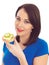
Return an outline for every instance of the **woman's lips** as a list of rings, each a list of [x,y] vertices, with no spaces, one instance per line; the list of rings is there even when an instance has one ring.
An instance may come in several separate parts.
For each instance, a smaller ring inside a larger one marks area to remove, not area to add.
[[[18,32],[20,32],[24,31],[24,30],[17,28]]]

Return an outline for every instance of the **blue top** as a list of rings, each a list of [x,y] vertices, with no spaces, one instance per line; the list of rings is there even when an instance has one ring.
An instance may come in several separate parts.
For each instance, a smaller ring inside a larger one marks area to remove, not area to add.
[[[36,42],[31,44],[32,45],[27,46],[23,51],[26,57],[26,59],[28,63],[28,65],[33,65],[33,61],[35,57],[41,56],[47,54],[48,54],[48,47],[47,43],[43,40],[38,38]],[[20,63],[17,57],[16,57],[11,53],[10,52],[7,48],[5,43],[4,42],[3,50],[4,54],[3,61],[4,65],[20,65]],[[13,43],[14,43],[14,42],[13,41]]]

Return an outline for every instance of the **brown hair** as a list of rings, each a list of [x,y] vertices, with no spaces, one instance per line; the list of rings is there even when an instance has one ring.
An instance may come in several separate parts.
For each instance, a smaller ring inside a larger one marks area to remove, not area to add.
[[[23,45],[27,45],[31,44],[36,41],[39,35],[41,28],[40,15],[40,14],[39,10],[37,6],[33,4],[24,4],[20,6],[17,10],[15,15],[16,17],[18,12],[21,8],[25,8],[23,9],[27,12],[30,22],[34,27],[35,28],[31,30],[33,31],[31,32],[29,40]]]

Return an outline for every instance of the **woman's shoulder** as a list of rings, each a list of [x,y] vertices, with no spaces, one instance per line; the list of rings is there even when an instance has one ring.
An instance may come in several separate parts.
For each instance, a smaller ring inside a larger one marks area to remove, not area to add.
[[[40,45],[44,46],[48,46],[48,44],[44,39],[38,38],[37,43]]]
[[[37,39],[33,44],[32,42],[31,46],[36,46],[36,47],[40,46],[44,46],[48,47],[48,44],[44,39],[38,38]]]
[[[48,43],[44,40],[45,39],[37,38],[37,40],[28,47],[31,48],[32,47],[33,49],[33,47],[38,49],[41,48],[48,48]]]
[[[48,54],[48,45],[46,41],[44,39],[38,38],[37,43],[37,51],[38,51],[36,55],[36,56],[45,55],[43,54]]]

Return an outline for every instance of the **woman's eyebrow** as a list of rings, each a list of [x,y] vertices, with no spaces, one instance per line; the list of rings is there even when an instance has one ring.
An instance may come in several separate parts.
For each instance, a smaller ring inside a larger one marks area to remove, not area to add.
[[[29,19],[25,18],[27,19],[23,19],[26,21],[30,22]],[[21,18],[20,16],[16,16],[16,17]]]
[[[15,16],[19,18],[21,17],[19,16]]]

